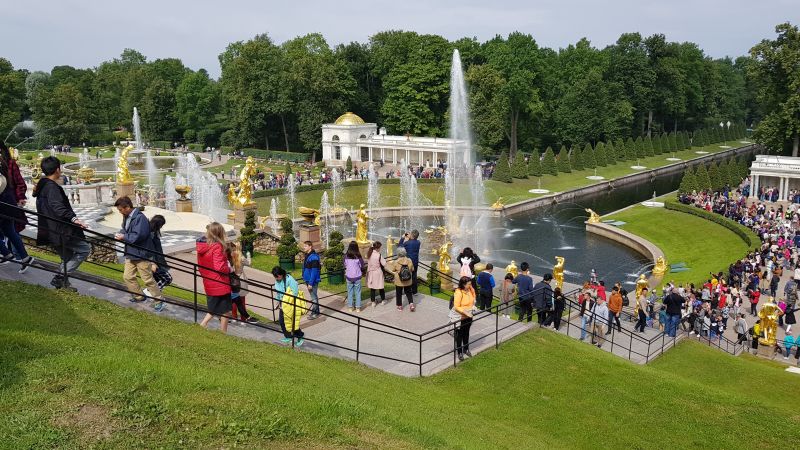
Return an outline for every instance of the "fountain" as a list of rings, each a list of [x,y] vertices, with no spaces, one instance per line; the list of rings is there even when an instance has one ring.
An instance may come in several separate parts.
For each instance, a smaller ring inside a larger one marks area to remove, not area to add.
[[[342,183],[341,176],[337,168],[332,169],[331,180],[332,201],[333,201],[331,212],[333,215],[333,229],[337,229],[338,223],[338,219],[337,215],[341,209],[339,203],[338,203],[341,197]]]
[[[185,157],[179,159],[178,175],[175,180],[176,185],[186,185],[191,186],[192,190],[191,196],[192,204],[192,208],[194,212],[209,216],[217,221],[224,221],[228,212],[225,206],[227,202],[225,195],[220,187],[216,177],[207,171],[201,170],[197,161],[192,153],[188,153]]]
[[[270,208],[269,212],[270,216],[270,221],[273,234],[277,236],[278,225],[277,202],[273,196],[270,203]]]
[[[379,208],[381,203],[378,181],[378,175],[375,170],[374,164],[370,161],[368,168],[368,182],[367,205],[370,212],[372,212]],[[370,228],[370,239],[372,232]]]
[[[418,188],[416,177],[409,171],[404,159],[401,159],[400,192],[400,206],[405,208],[406,212],[402,222],[402,226],[405,231],[410,231],[414,229],[421,230],[422,224],[419,214],[419,208],[421,205],[421,194]]]
[[[325,242],[325,247],[328,248],[329,246],[329,234],[331,230],[330,222],[331,220],[331,207],[328,199],[328,195],[327,191],[322,194],[320,209],[320,214],[322,218],[322,232]]]
[[[165,200],[165,209],[172,211],[176,210],[177,191],[176,193],[175,189],[176,185],[174,177],[167,175],[164,180]]]
[[[290,213],[289,215],[294,222],[296,210],[296,193],[295,178],[293,173],[288,176],[288,181],[287,190],[289,197],[289,205]]]

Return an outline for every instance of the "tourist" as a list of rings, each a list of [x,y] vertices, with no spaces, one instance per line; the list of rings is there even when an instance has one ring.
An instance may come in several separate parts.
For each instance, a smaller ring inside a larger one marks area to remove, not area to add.
[[[744,313],[740,313],[738,316],[734,325],[734,330],[737,334],[737,344],[743,344],[747,339],[748,325],[746,321]]]
[[[238,242],[231,242],[226,245],[226,256],[228,260],[230,270],[231,286],[232,317],[237,320],[240,315],[242,322],[253,324],[258,323],[257,319],[253,318],[246,308],[246,295],[248,291],[248,278],[243,268],[248,264],[241,250],[241,244]]]
[[[454,293],[454,298],[453,309],[462,316],[455,330],[455,342],[458,359],[463,362],[464,356],[472,357],[469,347],[469,333],[472,321],[475,304],[475,292],[471,284],[471,279],[463,275],[459,280],[457,288]]]
[[[321,262],[319,254],[314,249],[311,241],[305,241],[303,244],[303,250],[306,256],[304,257],[302,276],[308,289],[311,299],[311,312],[308,319],[313,320],[320,316],[320,307],[318,295],[318,287],[321,280]]]
[[[38,218],[37,245],[50,245],[59,256],[61,260],[61,269],[53,278],[50,283],[54,288],[76,291],[71,285],[68,278],[90,254],[92,247],[86,240],[83,230],[88,227],[77,217],[71,206],[64,190],[58,183],[61,178],[61,164],[58,158],[52,156],[44,157],[40,165],[43,176],[37,183],[32,194],[36,201],[36,210],[42,216]]]
[[[398,247],[396,251],[397,258],[391,265],[391,271],[394,277],[394,282],[396,289],[396,306],[399,311],[403,311],[403,294],[405,293],[411,311],[415,312],[415,306],[413,298],[412,287],[413,280],[412,276],[414,269],[413,261],[408,257],[406,249],[402,247]]]
[[[161,292],[163,293],[164,288],[172,283],[172,277],[169,271],[169,266],[164,255],[161,240],[161,230],[166,221],[163,215],[155,215],[149,220],[150,230],[150,237],[153,263],[151,263],[151,269],[153,277]],[[163,299],[154,305],[155,312],[160,312],[167,306]],[[145,287],[144,292],[146,296],[153,296]]]
[[[606,301],[598,297],[591,310],[591,315],[590,320],[593,324],[591,343],[601,349],[605,338],[604,328],[608,323],[609,311],[607,307]]]
[[[303,312],[306,308],[302,293],[296,280],[281,267],[275,266],[271,271],[275,281],[274,290],[275,298],[279,303],[278,309],[279,313],[278,321],[284,336],[281,340],[282,343],[287,344],[291,343],[293,339],[296,339],[295,346],[302,346],[304,342],[304,333],[300,328],[300,323]]]
[[[114,238],[125,243],[125,261],[123,278],[125,282],[127,289],[131,296],[130,302],[141,302],[145,300],[145,296],[139,295],[142,291],[137,280],[137,273],[141,278],[152,297],[163,301],[162,293],[154,279],[151,268],[152,248],[149,220],[138,209],[134,207],[129,197],[123,196],[116,200],[114,205],[123,217],[122,227]]]
[[[375,295],[379,293],[382,305],[385,304],[385,288],[384,269],[387,263],[381,254],[382,242],[375,241],[369,249],[367,253],[367,286],[370,290],[370,297],[373,308],[377,304]]]
[[[404,233],[398,244],[398,248],[404,248],[413,265],[411,291],[413,295],[417,295],[418,293],[417,272],[419,264],[419,254],[421,242],[418,239],[419,235],[419,231],[415,229],[408,233]]]
[[[612,289],[612,293],[607,304],[607,308],[609,312],[608,321],[608,329],[606,334],[611,334],[614,327],[614,323],[616,323],[618,331],[621,331],[621,325],[619,317],[623,307],[623,298],[620,292],[620,285],[615,285]]]
[[[788,331],[785,336],[783,341],[784,347],[784,358],[786,361],[790,357],[792,348],[798,345],[792,333]]]
[[[643,333],[647,322],[647,315],[645,311],[647,300],[648,292],[648,288],[643,288],[640,294],[636,296],[635,302],[634,313],[638,319],[636,324],[633,330]]]
[[[556,287],[553,292],[553,305],[551,313],[546,322],[545,326],[548,326],[552,323],[554,330],[559,330],[562,318],[563,312],[566,306],[566,298],[559,287]]]
[[[480,258],[473,251],[470,247],[465,247],[456,259],[460,265],[460,269],[459,276],[465,276],[469,277],[473,286],[473,289],[477,291],[477,284],[474,276],[475,272],[475,264],[480,262]]]
[[[751,315],[757,316],[757,306],[760,300],[761,292],[757,289],[747,291],[750,302],[751,309],[750,310]]]
[[[578,297],[578,301],[580,306],[579,312],[579,316],[581,319],[581,331],[580,340],[584,341],[587,333],[587,324],[591,322],[590,313],[594,305],[596,295],[592,294],[597,292],[592,287],[592,283],[586,281]]]
[[[510,318],[510,313],[512,312],[515,292],[515,286],[513,282],[514,278],[513,274],[509,273],[506,273],[501,289],[501,297],[502,305],[500,309],[499,309],[503,317]]]
[[[493,290],[496,284],[492,274],[493,266],[490,262],[485,267],[485,268],[477,277],[477,284],[479,288],[478,297],[478,307],[482,310],[491,309],[493,298]]]
[[[527,314],[527,322],[531,322],[532,318],[532,308],[534,285],[533,280],[529,272],[529,264],[526,262],[522,262],[520,266],[520,272],[512,282],[517,286],[520,306],[519,320],[524,321]]]
[[[355,241],[351,241],[348,246],[345,256],[344,261],[345,276],[347,289],[347,305],[350,311],[361,312],[361,280],[365,274],[365,264],[357,243]]]
[[[229,320],[226,315],[232,310],[230,269],[225,250],[225,229],[219,222],[213,222],[206,226],[206,234],[199,238],[196,243],[198,266],[207,300],[207,306],[208,312],[201,322],[201,326],[206,328],[213,317],[219,317],[222,332],[226,334]]]
[[[666,328],[667,323],[667,319],[666,306],[662,305],[659,311],[658,319],[659,321],[659,331],[663,332]],[[697,331],[699,335],[699,330],[697,330]]]
[[[676,337],[677,327],[681,317],[681,312],[684,303],[684,299],[678,293],[676,288],[672,288],[671,292],[663,301],[663,303],[666,307],[667,320],[666,329],[667,335],[671,337]]]
[[[13,260],[20,265],[18,273],[22,274],[26,272],[30,265],[34,262],[34,258],[28,254],[19,232],[24,229],[27,222],[25,213],[18,207],[25,207],[27,186],[16,162],[12,157],[9,150],[3,141],[0,141],[0,176],[6,182],[0,185],[0,265],[10,261]],[[7,239],[12,251],[10,251],[3,240]]]
[[[546,273],[541,281],[536,284],[533,288],[532,299],[533,307],[537,312],[538,325],[543,326],[545,321],[552,310],[553,302],[553,291],[549,283],[553,280],[552,274]]]

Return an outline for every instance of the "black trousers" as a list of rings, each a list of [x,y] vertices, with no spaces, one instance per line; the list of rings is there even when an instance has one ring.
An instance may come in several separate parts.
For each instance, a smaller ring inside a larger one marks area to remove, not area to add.
[[[562,320],[563,310],[554,310],[551,314],[551,320],[555,329],[557,330],[561,327],[560,326]]]
[[[519,320],[524,321],[527,314],[527,322],[532,322],[532,305],[530,301],[526,300],[521,300],[519,304],[520,311],[519,314]]]
[[[638,320],[634,328],[635,331],[639,330],[642,332],[644,332],[647,317],[643,310],[640,309],[638,313]]]
[[[548,312],[549,311],[543,310],[537,310],[537,321],[539,325],[544,325],[545,321],[547,320]]]
[[[478,307],[482,310],[486,310],[491,308],[493,298],[491,290],[486,291],[482,289],[479,293],[479,302]]]
[[[238,313],[241,317],[243,321],[250,318],[249,314],[246,310],[244,297],[240,296],[232,299],[233,308],[238,311]]]
[[[403,287],[399,286],[396,286],[396,306],[402,306],[403,304],[402,296],[404,292],[408,301],[409,305],[413,304],[412,286],[407,286]]]
[[[470,329],[472,322],[473,318],[463,318],[459,324],[458,328],[455,331],[455,337],[457,353],[461,354],[469,350],[469,335]]]
[[[378,292],[382,301],[386,300],[385,299],[385,289],[381,288],[383,289],[370,289],[370,297],[373,304],[376,300],[376,292]]]
[[[753,303],[751,303],[751,315],[757,316],[757,304]]]
[[[414,269],[412,272],[412,278],[411,293],[415,295],[418,293],[417,271],[418,267],[418,263],[414,263]]]
[[[609,314],[608,319],[609,328],[608,332],[610,332],[614,325],[615,321],[617,326],[618,331],[621,331],[621,324],[619,318],[616,313],[613,312],[609,310]]]

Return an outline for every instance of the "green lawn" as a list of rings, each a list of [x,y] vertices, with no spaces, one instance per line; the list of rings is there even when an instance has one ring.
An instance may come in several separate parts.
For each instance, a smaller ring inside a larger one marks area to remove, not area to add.
[[[637,205],[614,214],[603,216],[603,220],[612,219],[627,222],[620,228],[647,239],[664,251],[668,263],[684,262],[692,270],[665,274],[661,284],[671,281],[681,284],[696,283],[706,280],[711,272],[727,271],[728,265],[744,256],[749,249],[741,238],[723,226],[693,215],[661,208],[650,208]]]
[[[489,180],[485,181],[486,191],[486,201],[489,205],[502,196],[505,205],[540,196],[542,194],[530,194],[528,190],[540,187],[555,192],[561,192],[590,185],[598,182],[585,177],[596,174],[594,170],[582,170],[567,174],[561,173],[557,176],[547,175],[538,178],[516,179],[511,183],[505,183]],[[349,209],[357,208],[361,202],[366,203],[367,186],[352,186],[343,188],[340,205]],[[597,169],[597,175],[612,179],[639,172],[631,168],[636,162],[626,161]],[[444,184],[419,184],[419,190],[429,203],[435,205],[444,204]],[[380,185],[381,206],[398,206],[400,202],[400,185]],[[298,193],[296,197],[298,206],[304,206],[318,209],[324,189]],[[696,151],[715,153],[726,150],[716,144],[705,147],[675,152],[675,157],[685,160],[694,159],[705,155],[696,155]],[[639,164],[650,169],[662,167],[676,162],[665,160],[674,154],[663,154],[639,160]],[[268,215],[272,197],[262,197],[254,200],[259,204],[259,215]],[[281,203],[279,212],[285,213],[289,204],[285,195],[277,196]],[[333,203],[331,191],[328,191],[329,202]]]
[[[794,412],[800,399],[800,379],[774,364],[747,357],[736,358],[692,342],[683,343],[646,367],[635,365],[569,338],[544,330],[529,332],[454,369],[429,378],[408,379],[383,373],[352,362],[303,353],[269,344],[239,339],[81,296],[71,296],[20,283],[0,282],[0,289],[16,295],[3,297],[4,314],[0,315],[0,431],[4,448],[265,448],[686,448],[778,448],[800,439],[800,417]],[[769,380],[769,387],[759,385],[759,380]]]

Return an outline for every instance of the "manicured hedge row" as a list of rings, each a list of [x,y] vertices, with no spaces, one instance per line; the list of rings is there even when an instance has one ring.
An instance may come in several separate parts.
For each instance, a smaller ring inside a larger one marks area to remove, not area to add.
[[[303,162],[308,161],[311,157],[311,153],[300,153],[280,151],[255,149],[253,148],[244,148],[242,150],[245,156],[253,156],[254,158],[267,159],[271,158],[275,160],[291,162]],[[223,147],[222,150],[229,154],[234,150],[230,147]]]
[[[712,221],[727,228],[739,236],[745,242],[748,247],[754,247],[760,244],[760,238],[750,229],[736,222],[721,215],[693,206],[683,204],[673,199],[669,199],[665,201],[665,208],[671,210],[687,213]]]
[[[296,187],[295,192],[302,192],[320,190],[326,190],[331,188],[331,183],[321,183],[323,184],[301,185]],[[253,193],[254,198],[268,197],[272,196],[283,195],[288,191],[284,188],[276,189],[257,191]],[[352,180],[341,183],[344,187],[365,186],[368,184],[368,180]],[[437,178],[426,179],[422,178],[417,180],[418,184],[440,184],[444,182],[443,178],[435,179]],[[391,178],[389,179],[379,179],[377,184],[400,184],[400,178]]]

